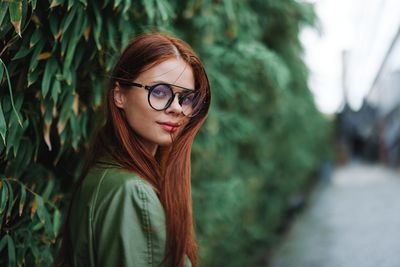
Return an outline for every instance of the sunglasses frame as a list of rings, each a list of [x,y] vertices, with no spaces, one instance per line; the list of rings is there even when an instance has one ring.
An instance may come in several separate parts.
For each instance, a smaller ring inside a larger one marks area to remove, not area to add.
[[[173,89],[172,91],[172,86],[175,87],[183,89],[188,92],[189,91],[196,93],[199,91],[190,89],[180,86],[167,83],[163,82],[160,82],[153,85],[145,85],[133,82],[127,81],[123,80],[125,81],[118,81],[119,84],[127,86],[136,87],[142,88],[148,91],[148,103],[154,110],[158,111],[162,111],[168,109],[174,100],[177,93],[178,95],[178,101],[181,106],[182,106],[182,102],[180,98],[180,93],[182,93],[183,92],[178,92],[174,93]],[[151,103],[150,99],[152,91],[159,85],[167,85],[171,92],[171,96],[164,108],[160,109],[155,108]],[[187,117],[193,117],[200,113],[201,107],[198,112],[195,114],[187,115],[182,112],[183,115]]]

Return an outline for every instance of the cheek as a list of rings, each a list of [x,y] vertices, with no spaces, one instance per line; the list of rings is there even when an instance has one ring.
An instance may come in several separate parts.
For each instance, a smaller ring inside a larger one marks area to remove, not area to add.
[[[127,97],[124,107],[124,111],[127,119],[131,127],[134,129],[140,128],[142,126],[151,121],[154,116],[154,112],[148,104],[147,99],[144,95],[140,94],[132,94]]]
[[[143,127],[147,124],[153,121],[153,117],[150,111],[145,108],[136,106],[132,106],[132,107],[125,110],[125,114],[128,121],[131,126],[132,127],[136,129],[137,128]]]

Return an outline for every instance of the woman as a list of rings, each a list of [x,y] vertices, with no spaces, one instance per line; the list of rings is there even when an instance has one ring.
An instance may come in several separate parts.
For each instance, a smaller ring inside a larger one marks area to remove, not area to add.
[[[113,70],[107,94],[107,115],[105,124],[96,136],[83,174],[74,193],[66,221],[62,247],[56,265],[66,264],[73,266],[197,266],[197,252],[193,226],[191,195],[190,155],[193,139],[206,118],[210,102],[210,86],[204,69],[199,59],[188,45],[175,37],[158,33],[142,35],[134,39],[122,54]]]

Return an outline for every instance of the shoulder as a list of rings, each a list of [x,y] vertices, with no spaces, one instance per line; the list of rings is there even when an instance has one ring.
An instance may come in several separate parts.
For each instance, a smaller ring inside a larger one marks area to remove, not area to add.
[[[93,182],[97,184],[101,183],[112,188],[121,186],[129,182],[135,182],[145,184],[149,184],[145,180],[141,178],[135,173],[125,169],[117,167],[100,167],[95,165],[95,166],[91,168],[85,178],[85,180],[89,182]]]
[[[154,188],[147,181],[140,177],[136,174],[130,171],[120,168],[115,167],[109,168],[105,168],[93,167],[89,172],[86,177],[84,182],[83,187],[88,187],[88,189],[92,189],[94,194],[103,198],[116,193],[117,192],[122,192],[136,194],[144,194],[148,195],[152,197],[157,197]]]
[[[74,198],[74,206],[75,210],[87,210],[90,221],[102,213],[109,213],[109,209],[132,208],[136,207],[139,211],[144,209],[148,209],[153,213],[159,214],[159,216],[164,217],[163,213],[164,211],[161,203],[154,189],[151,184],[134,173],[118,167],[109,167],[105,168],[95,166],[90,169],[77,192]]]
[[[139,177],[134,173],[124,169],[118,168],[111,168],[106,170],[102,183],[100,186],[100,191],[105,191],[105,194],[111,194],[114,192],[119,192],[122,194],[126,194],[135,199],[143,201],[154,201],[159,202],[158,198],[154,189],[147,181]]]
[[[154,220],[161,224],[165,224],[165,216],[163,207],[155,191],[149,183],[135,174],[126,170],[117,168],[106,168],[99,172],[96,170],[91,171],[88,176],[88,182],[91,182],[91,175],[95,174],[97,182],[96,188],[94,188],[89,210],[89,219],[97,225],[97,229],[111,218],[116,225],[128,222],[135,218],[144,225],[150,224],[149,220]],[[127,220],[124,218],[130,218]]]
[[[92,262],[103,263],[96,266],[141,266],[144,257],[154,257],[160,263],[163,257],[164,245],[166,236],[165,227],[165,213],[157,194],[149,183],[134,173],[120,168],[109,167],[105,168],[92,167],[86,176],[73,201],[73,211],[71,215],[69,229],[71,237],[74,242],[74,251],[86,258],[88,248],[94,258]],[[120,262],[125,262],[125,265]]]
[[[144,264],[145,261],[152,262],[161,262],[164,254],[164,246],[166,238],[165,219],[164,210],[155,192],[149,183],[135,174],[120,168],[103,168],[102,170],[94,169],[90,171],[87,177],[89,184],[93,180],[98,181],[94,191],[89,210],[89,226],[93,241],[93,248],[96,253],[96,261],[102,263],[102,266],[149,266]]]

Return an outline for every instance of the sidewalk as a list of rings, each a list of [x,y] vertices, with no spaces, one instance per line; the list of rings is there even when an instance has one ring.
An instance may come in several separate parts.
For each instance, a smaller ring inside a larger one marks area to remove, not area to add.
[[[330,183],[319,187],[312,197],[307,209],[297,219],[288,235],[276,252],[269,267],[400,267],[400,173],[378,165],[373,166],[358,164],[352,164],[335,170]]]

